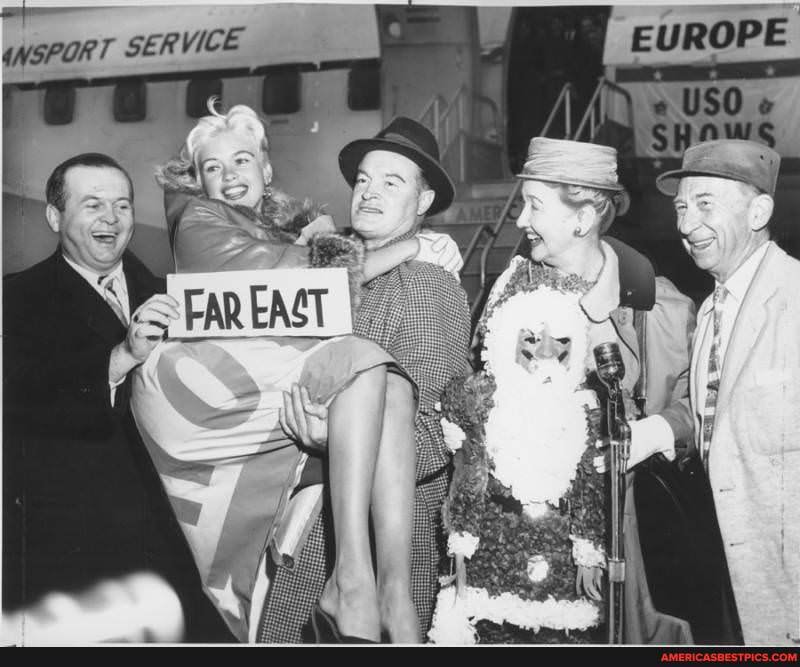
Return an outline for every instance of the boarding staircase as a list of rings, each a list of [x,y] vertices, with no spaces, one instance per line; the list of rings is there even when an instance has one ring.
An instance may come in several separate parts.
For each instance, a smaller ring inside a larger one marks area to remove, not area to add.
[[[499,137],[501,122],[499,110],[495,102],[489,98],[475,93],[464,84],[448,102],[440,94],[433,97],[420,115],[420,121],[431,129],[436,137],[441,151],[440,160],[456,184],[498,180],[502,178],[502,144]]]
[[[459,243],[465,263],[462,273],[462,284],[467,292],[473,323],[480,316],[487,295],[495,279],[508,265],[512,257],[522,251],[524,238],[513,223],[523,208],[520,195],[522,181],[513,178],[503,163],[504,145],[501,135],[500,115],[495,104],[487,98],[473,94],[465,85],[448,101],[437,95],[428,103],[418,118],[431,129],[439,142],[442,163],[456,185],[456,202],[449,212],[437,216],[436,228],[451,235]],[[618,149],[621,181],[626,182],[626,158],[633,157],[633,111],[631,98],[627,90],[601,76],[597,86],[577,124],[573,123],[573,108],[576,95],[572,83],[564,84],[538,136],[550,136],[557,132],[557,137],[609,145]]]

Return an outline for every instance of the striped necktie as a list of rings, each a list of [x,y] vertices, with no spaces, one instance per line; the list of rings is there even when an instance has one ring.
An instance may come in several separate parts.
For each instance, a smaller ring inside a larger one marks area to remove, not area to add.
[[[116,277],[112,276],[111,277],[101,276],[97,282],[103,286],[103,293],[106,301],[122,324],[126,327],[128,326],[128,320],[125,314],[125,310],[115,288],[116,286]]]
[[[713,294],[713,334],[712,343],[709,355],[707,378],[707,391],[703,415],[702,444],[702,450],[701,455],[704,467],[708,472],[708,457],[714,426],[717,398],[720,384],[721,366],[721,361],[719,357],[721,321],[727,289],[722,285],[718,285]]]

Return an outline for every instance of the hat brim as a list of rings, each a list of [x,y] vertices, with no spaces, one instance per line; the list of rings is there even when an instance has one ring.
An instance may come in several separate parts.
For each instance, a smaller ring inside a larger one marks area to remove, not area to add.
[[[666,172],[656,177],[655,183],[658,190],[663,194],[673,197],[677,195],[680,180],[685,177],[713,177],[726,179],[746,183],[750,183],[739,175],[730,173],[723,170],[690,170],[680,169]]]
[[[341,173],[349,185],[353,188],[359,165],[363,158],[368,152],[376,150],[384,150],[400,154],[416,163],[422,171],[424,177],[435,194],[434,200],[426,214],[431,216],[447,209],[453,202],[455,195],[455,187],[449,176],[435,159],[428,154],[412,146],[390,140],[378,138],[356,140],[346,145],[339,153],[339,164]]]
[[[522,174],[516,174],[516,178],[522,180],[533,180],[556,184],[573,185],[618,193],[622,195],[620,199],[619,204],[616,208],[616,216],[621,216],[628,212],[631,201],[630,196],[625,187],[620,184],[600,184],[578,179],[572,179],[561,177],[552,177],[544,175]]]

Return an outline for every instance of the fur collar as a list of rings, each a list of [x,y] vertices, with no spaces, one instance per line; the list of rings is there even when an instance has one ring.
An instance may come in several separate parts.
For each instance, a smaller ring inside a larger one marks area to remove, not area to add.
[[[232,206],[239,212],[268,229],[277,232],[276,236],[289,235],[280,240],[294,241],[306,225],[324,212],[323,207],[315,204],[309,199],[299,200],[279,190],[267,189],[259,214],[246,207]],[[155,179],[167,196],[174,194],[203,197],[204,195],[195,177],[193,164],[177,156],[156,168]],[[176,221],[167,220],[171,230]]]

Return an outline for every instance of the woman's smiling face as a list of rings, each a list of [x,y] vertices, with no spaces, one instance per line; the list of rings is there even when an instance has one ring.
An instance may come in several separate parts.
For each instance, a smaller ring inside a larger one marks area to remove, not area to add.
[[[525,233],[531,245],[531,259],[559,269],[564,254],[572,248],[576,240],[574,234],[577,211],[562,201],[558,188],[541,181],[527,180],[522,184],[522,193],[524,208],[516,222],[517,227]]]
[[[271,167],[254,140],[245,134],[231,131],[223,131],[210,137],[198,148],[197,159],[198,170],[202,188],[207,196],[231,204],[255,209],[259,206],[265,191],[266,184],[271,180]]]

